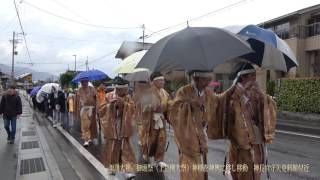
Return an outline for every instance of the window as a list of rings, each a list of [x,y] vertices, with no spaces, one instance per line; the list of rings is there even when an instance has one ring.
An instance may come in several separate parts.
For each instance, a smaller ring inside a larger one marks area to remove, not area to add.
[[[314,76],[315,76],[319,77],[320,75],[320,51],[315,51],[315,55],[313,67]]]
[[[289,22],[285,22],[287,23],[280,24],[275,26],[274,29],[276,30],[274,30],[277,35],[282,39],[287,39],[289,38],[289,34],[290,26]]]
[[[313,36],[320,35],[320,16],[315,16],[308,20],[307,30],[308,36]]]
[[[289,22],[285,22],[287,23],[280,24],[275,26],[275,31],[288,31],[290,27]]]

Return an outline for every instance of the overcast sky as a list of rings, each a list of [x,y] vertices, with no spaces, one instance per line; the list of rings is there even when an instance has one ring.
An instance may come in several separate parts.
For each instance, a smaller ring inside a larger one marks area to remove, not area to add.
[[[231,25],[257,24],[303,8],[318,4],[320,0],[306,0],[302,1],[282,0],[194,0],[159,0],[155,1],[149,0],[82,0],[16,0],[19,12],[26,37],[31,59],[35,64],[32,66],[24,64],[17,64],[17,65],[31,68],[38,71],[45,72],[49,72],[57,75],[68,69],[68,64],[70,69],[74,69],[74,59],[73,55],[77,55],[78,69],[84,70],[85,66],[84,63],[88,55],[90,68],[100,69],[113,77],[112,69],[121,61],[114,58],[115,53],[111,53],[118,49],[123,41],[136,41],[142,34],[141,24],[145,24],[146,28],[146,34],[150,34],[155,31],[175,25],[205,14],[222,8],[232,4],[237,4],[237,5],[190,22],[189,26],[206,26],[223,27]],[[15,10],[13,0],[0,0],[0,63],[10,65],[12,46],[8,40],[12,38],[12,31],[21,32]],[[16,46],[19,53],[15,58],[17,62],[29,62],[24,41]],[[167,34],[174,32],[186,27],[186,23],[155,35],[145,41],[150,42],[155,42]],[[68,21],[52,15],[51,13],[67,19],[79,22],[98,26],[90,26]],[[37,62],[56,63],[58,64],[36,64]],[[17,38],[22,39],[21,35]]]

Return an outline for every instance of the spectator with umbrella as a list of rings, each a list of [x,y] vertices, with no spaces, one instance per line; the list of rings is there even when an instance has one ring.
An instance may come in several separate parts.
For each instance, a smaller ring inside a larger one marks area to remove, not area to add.
[[[30,93],[30,96],[32,101],[33,107],[34,109],[38,109],[37,108],[36,96],[38,92],[41,88],[41,86],[37,86],[33,88],[32,89]]]
[[[55,83],[48,83],[44,85],[43,85],[36,95],[36,99],[39,106],[39,109],[42,111],[48,111],[48,114],[52,116],[53,122],[53,126],[55,127],[58,121],[58,112],[55,105],[55,98],[57,98],[58,92],[61,88],[59,84]]]

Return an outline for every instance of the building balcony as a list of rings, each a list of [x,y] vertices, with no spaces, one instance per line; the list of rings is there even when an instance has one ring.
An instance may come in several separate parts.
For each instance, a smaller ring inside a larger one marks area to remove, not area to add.
[[[311,24],[305,26],[306,37],[309,37],[316,36],[320,35],[320,22],[315,23]]]
[[[312,37],[307,37],[305,40],[305,50],[308,51],[320,50],[320,32],[319,35],[311,36]]]

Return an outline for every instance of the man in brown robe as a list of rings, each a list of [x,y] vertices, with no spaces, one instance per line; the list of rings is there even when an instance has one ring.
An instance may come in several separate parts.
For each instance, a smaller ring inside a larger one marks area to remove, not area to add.
[[[88,86],[88,82],[89,82],[87,78],[83,78],[82,80],[81,78],[81,86],[77,92],[77,106],[79,109],[80,116],[81,122],[81,126],[82,138],[84,142],[83,146],[88,147],[92,141],[92,139],[97,138],[97,129],[96,116],[97,98],[97,94],[95,88]]]
[[[208,151],[206,129],[208,120],[214,121],[218,104],[217,98],[207,87],[211,80],[212,73],[208,72],[194,71],[191,74],[193,79],[193,83],[180,88],[177,92],[173,102],[169,109],[169,120],[174,130],[175,140],[177,144],[179,151],[180,174],[181,180],[201,180],[208,179],[207,173],[204,168],[207,162],[206,158]]]
[[[164,88],[165,80],[164,76],[160,72],[156,72],[151,74],[150,78],[151,82],[151,88],[145,92],[141,100],[142,110],[142,157],[145,162],[150,162],[150,158],[153,157],[155,163],[159,168],[163,169],[167,167],[166,163],[164,163],[164,158],[166,147],[167,141],[166,124],[169,95]]]
[[[133,96],[133,100],[135,104],[135,111],[134,120],[138,134],[138,138],[139,138],[138,143],[141,147],[142,143],[142,132],[143,128],[142,117],[142,106],[141,101],[143,98],[146,92],[150,87],[150,83],[146,82],[136,82],[135,84]]]
[[[133,134],[132,119],[134,112],[134,103],[128,95],[128,81],[124,80],[119,77],[115,77],[112,84],[115,84],[115,90],[111,96],[109,93],[109,97],[108,101],[100,106],[99,111],[102,126],[104,134],[106,141],[105,164],[106,167],[111,169],[113,175],[118,171],[126,171],[126,179],[131,179],[135,177],[134,173],[136,169],[136,161],[135,154],[131,140]]]
[[[230,169],[233,180],[259,180],[260,178],[262,169],[260,167],[266,163],[266,143],[271,143],[275,135],[276,115],[276,104],[272,98],[263,92],[256,81],[256,73],[254,67],[248,63],[240,63],[237,72],[237,77],[235,81],[235,86],[228,102],[228,113],[227,117],[228,125],[228,129],[227,136],[231,143],[229,153],[229,162],[231,166]],[[245,166],[248,168],[242,168],[242,171],[236,171],[237,166]]]
[[[97,89],[97,93],[98,95],[99,105],[100,105],[104,103],[105,103],[106,99],[105,86],[102,84],[101,83]]]

